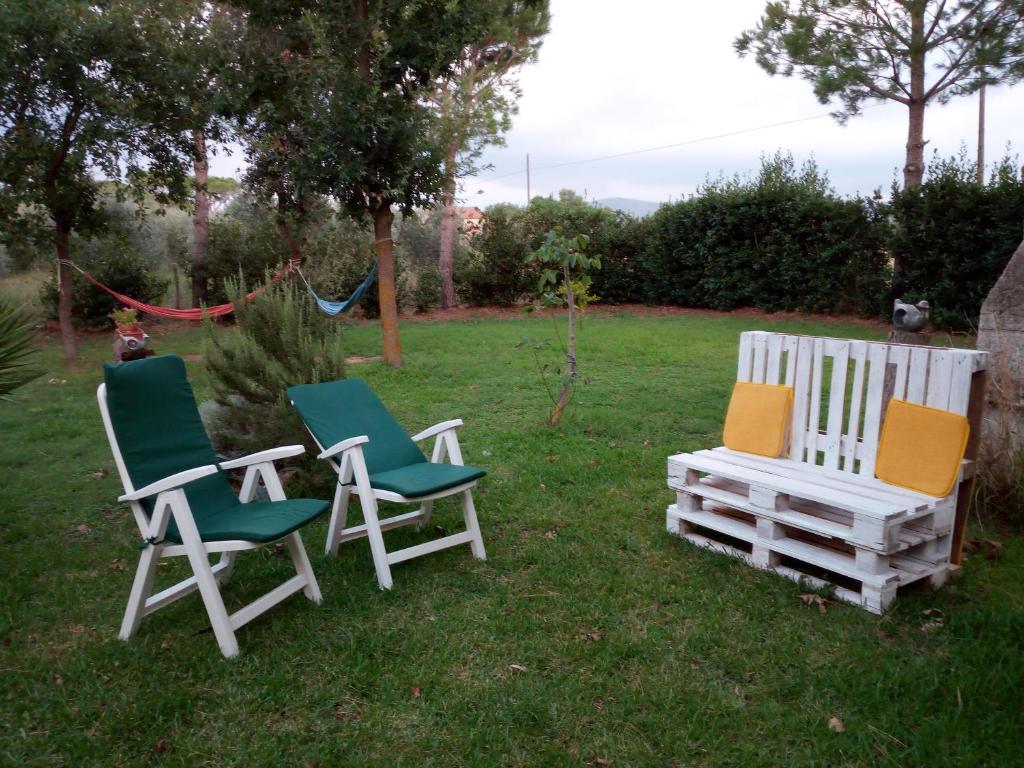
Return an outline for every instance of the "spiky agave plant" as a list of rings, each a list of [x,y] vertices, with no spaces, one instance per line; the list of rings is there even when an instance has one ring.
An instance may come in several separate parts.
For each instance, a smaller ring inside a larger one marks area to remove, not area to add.
[[[8,400],[11,392],[35,378],[42,372],[35,367],[36,349],[33,344],[35,334],[33,317],[8,300],[0,296],[0,400]]]

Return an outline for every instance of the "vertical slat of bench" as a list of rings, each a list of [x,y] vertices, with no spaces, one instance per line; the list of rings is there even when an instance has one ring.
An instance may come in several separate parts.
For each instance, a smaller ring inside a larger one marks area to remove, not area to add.
[[[825,348],[832,356],[832,365],[826,433],[822,447],[824,452],[824,468],[839,470],[840,449],[850,350],[850,341],[831,341]]]
[[[765,365],[767,353],[767,334],[759,332],[753,337],[753,366],[751,374],[751,381],[758,383],[765,383]]]
[[[768,354],[764,382],[768,384],[776,385],[780,384],[781,360],[784,339],[785,337],[779,334],[770,334],[768,337]]]
[[[788,335],[784,337],[784,347],[787,354],[786,364],[785,385],[790,387],[794,386],[798,353],[798,338],[794,336]]]
[[[790,454],[790,458],[796,461],[804,461],[811,379],[811,365],[813,353],[813,339],[809,337],[798,337],[797,344],[795,377],[793,381],[794,391],[793,422],[791,433],[792,443]]]
[[[855,341],[850,344],[850,354],[855,362],[847,432],[843,449],[843,457],[842,470],[848,472],[854,472],[858,438],[860,434],[860,419],[863,400],[866,362],[867,354],[867,345],[863,342]]]
[[[883,408],[883,398],[888,354],[892,349],[883,344],[870,344],[868,350],[869,362],[870,362],[865,410],[865,414],[861,461],[859,468],[859,474],[873,477],[879,437],[880,421]]]
[[[927,406],[945,410],[949,410],[950,389],[953,370],[954,351],[945,349],[936,349],[931,352],[928,374],[927,391],[925,403]]]
[[[892,397],[899,399],[906,399],[906,394],[909,363],[909,347],[895,345],[889,347],[888,356],[888,362],[895,365],[895,376]],[[883,403],[882,413],[884,413],[888,403]]]
[[[741,334],[738,359],[737,382],[747,382],[751,381],[751,355],[754,332],[744,332]]]
[[[812,378],[810,388],[810,408],[808,416],[807,427],[806,447],[807,453],[805,462],[816,466],[819,437],[822,385],[825,340],[821,338],[813,339]]]
[[[972,354],[956,353],[953,359],[951,369],[949,402],[946,409],[962,415],[967,415],[970,399],[974,362]]]
[[[929,361],[929,348],[915,346],[910,348],[910,361],[909,374],[905,399],[916,404],[924,404],[925,400]]]

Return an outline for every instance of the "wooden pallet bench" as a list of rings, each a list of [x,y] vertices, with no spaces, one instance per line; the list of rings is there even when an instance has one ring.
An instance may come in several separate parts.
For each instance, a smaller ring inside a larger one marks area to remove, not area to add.
[[[937,586],[943,583],[952,564],[959,561],[959,544],[968,498],[987,355],[983,352],[759,332],[741,334],[737,381],[787,385],[795,389],[787,457],[769,458],[719,448],[676,455],[668,458],[668,484],[678,499],[667,510],[667,530],[697,544],[740,557],[752,565],[814,584],[833,583],[836,596],[879,614],[891,604],[899,587],[926,578]],[[937,498],[879,481],[874,474],[879,437],[889,396],[967,415],[972,422],[972,437],[957,485],[947,497]]]

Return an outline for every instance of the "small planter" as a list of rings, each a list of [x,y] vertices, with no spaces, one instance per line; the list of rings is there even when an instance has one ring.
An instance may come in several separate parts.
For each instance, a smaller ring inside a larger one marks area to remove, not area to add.
[[[112,313],[111,317],[115,324],[115,337],[113,347],[115,361],[125,361],[143,358],[154,354],[153,350],[145,349],[149,337],[142,328],[141,324],[138,320],[136,311],[127,307]]]

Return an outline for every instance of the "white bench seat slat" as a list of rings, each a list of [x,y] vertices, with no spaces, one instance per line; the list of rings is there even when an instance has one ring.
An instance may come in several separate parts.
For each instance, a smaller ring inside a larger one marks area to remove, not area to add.
[[[784,471],[814,482],[821,482],[850,493],[860,493],[872,498],[892,504],[905,506],[909,511],[922,511],[935,506],[942,501],[942,497],[934,497],[889,484],[875,478],[862,478],[844,473],[785,459],[775,459],[736,452],[720,446],[712,451],[715,455],[743,465],[758,468],[763,466],[778,467],[777,471]]]
[[[812,501],[826,504],[883,520],[895,519],[905,516],[909,511],[907,506],[882,502],[815,482],[813,478],[795,478],[770,467],[760,468],[747,467],[725,458],[720,458],[710,451],[673,456],[669,460],[669,486],[675,488],[672,478],[683,476],[682,468],[686,468],[751,484]],[[678,467],[673,474],[673,463]]]
[[[888,554],[898,552],[918,545],[933,538],[931,531],[915,529],[913,520],[907,524],[900,524],[891,542],[887,531],[878,528],[882,538],[875,540],[861,539],[855,527],[853,513],[813,502],[791,499],[789,508],[782,510],[769,510],[755,504],[748,498],[744,484],[718,477],[706,476],[699,479],[696,485],[687,484],[676,490],[681,493],[690,493],[707,501],[714,502],[786,525],[826,537],[857,542],[857,544],[876,552]]]

